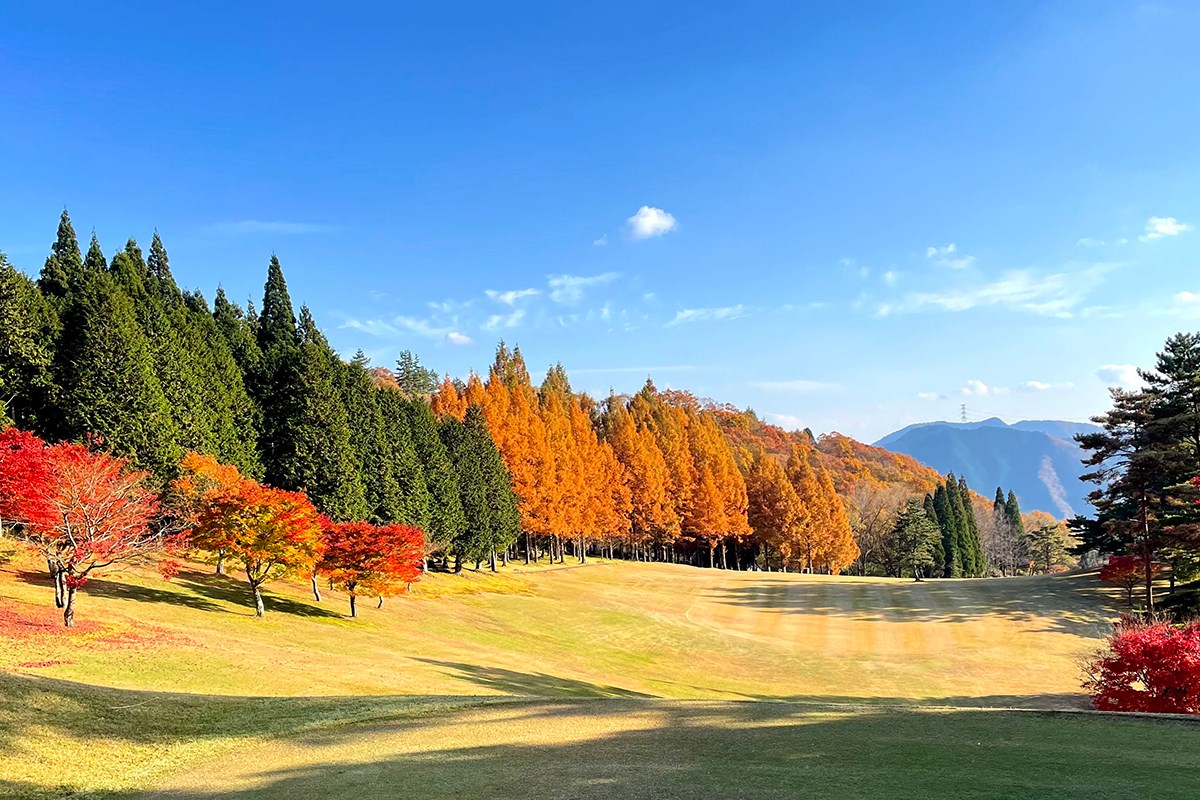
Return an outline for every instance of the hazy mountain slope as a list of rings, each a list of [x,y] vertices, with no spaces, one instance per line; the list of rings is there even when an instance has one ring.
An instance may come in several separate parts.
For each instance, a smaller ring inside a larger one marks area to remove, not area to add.
[[[1023,510],[1041,510],[1060,517],[1089,512],[1086,495],[1090,487],[1080,482],[1082,452],[1072,438],[1075,433],[1096,428],[1087,424],[1055,421],[1028,421],[1009,425],[995,418],[979,423],[957,423],[939,422],[914,425],[883,437],[876,445],[914,458],[944,473],[950,471],[965,477],[972,488],[989,497],[998,486],[1015,491]]]

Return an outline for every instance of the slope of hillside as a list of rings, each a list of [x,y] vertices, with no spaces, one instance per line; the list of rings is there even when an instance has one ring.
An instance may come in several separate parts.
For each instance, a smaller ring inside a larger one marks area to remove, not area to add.
[[[1077,433],[1097,430],[1091,424],[1056,421],[1024,421],[1009,425],[997,418],[977,423],[932,422],[909,426],[880,439],[875,446],[908,455],[943,473],[952,471],[965,477],[972,488],[988,496],[999,486],[1016,492],[1023,510],[1042,510],[1059,518],[1088,512],[1086,497],[1090,487],[1078,479],[1085,470],[1081,462],[1083,453],[1072,437]]]

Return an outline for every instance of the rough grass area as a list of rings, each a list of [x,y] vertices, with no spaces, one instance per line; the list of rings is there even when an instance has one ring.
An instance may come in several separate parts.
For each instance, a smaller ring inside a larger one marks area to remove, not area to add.
[[[1117,606],[1093,576],[924,582],[713,571],[666,565],[607,564],[549,569],[516,565],[501,574],[432,575],[409,595],[361,605],[360,620],[348,620],[345,596],[328,592],[320,605],[298,583],[273,586],[266,620],[255,620],[243,584],[193,563],[169,583],[151,571],[132,570],[89,583],[79,598],[77,630],[59,629],[49,586],[35,564],[17,557],[0,569],[0,796],[48,798],[83,792],[123,799],[160,786],[160,797],[709,797],[1108,796],[1195,796],[1197,728],[1181,724],[982,710],[1084,708],[1079,662],[1097,646]]]

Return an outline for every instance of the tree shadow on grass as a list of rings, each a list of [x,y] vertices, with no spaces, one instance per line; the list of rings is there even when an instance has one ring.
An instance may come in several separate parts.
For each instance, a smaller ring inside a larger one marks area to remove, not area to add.
[[[540,673],[526,673],[494,667],[422,658],[414,658],[413,660],[441,668],[450,676],[468,681],[478,686],[506,694],[525,696],[576,698],[649,698],[655,696],[618,687],[598,684]]]
[[[801,797],[909,800],[932,797],[1025,798],[1192,798],[1195,789],[1180,777],[1200,769],[1200,727],[1106,718],[978,711],[942,713],[874,709],[852,713],[815,711],[781,703],[687,703],[619,698],[611,701],[564,701],[470,710],[413,727],[409,721],[369,723],[317,732],[290,743],[264,748],[214,770],[191,773],[189,787],[140,795],[147,800],[263,800],[317,797],[327,800],[373,800],[401,796],[413,800],[453,797],[665,800],[733,797],[752,800]]]
[[[85,595],[114,599],[182,606],[202,611],[253,615],[253,596],[247,584],[238,581],[232,577],[193,571],[181,571],[172,581],[170,589],[122,582],[104,578],[90,578],[80,590]],[[267,611],[312,618],[343,619],[342,615],[308,603],[264,592],[264,603]],[[51,582],[45,573],[21,570],[16,573],[18,578],[27,583],[51,588]],[[234,610],[221,603],[237,606]]]

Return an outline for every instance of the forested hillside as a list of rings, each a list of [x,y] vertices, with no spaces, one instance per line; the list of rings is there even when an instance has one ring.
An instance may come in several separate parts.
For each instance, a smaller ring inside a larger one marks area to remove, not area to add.
[[[701,400],[684,391],[660,391],[649,381],[636,395],[592,398],[572,390],[566,369],[557,364],[536,384],[519,350],[501,343],[491,368],[464,381],[440,378],[409,352],[400,353],[395,369],[371,365],[361,352],[347,361],[335,353],[306,306],[295,311],[278,259],[270,259],[261,306],[238,307],[218,289],[211,307],[202,293],[177,287],[165,246],[156,233],[146,255],[133,239],[107,259],[94,233],[84,254],[65,210],[50,254],[36,282],[4,262],[0,267],[0,385],[4,414],[14,425],[50,441],[79,442],[129,460],[163,488],[180,477],[185,454],[200,453],[270,487],[304,494],[330,521],[412,525],[425,533],[427,553],[461,570],[464,561],[587,557],[589,553],[727,567],[839,572],[857,563],[858,571],[955,577],[1016,569],[990,556],[993,518],[960,477],[943,478],[914,460],[831,433],[819,438],[765,424],[752,412]]]

